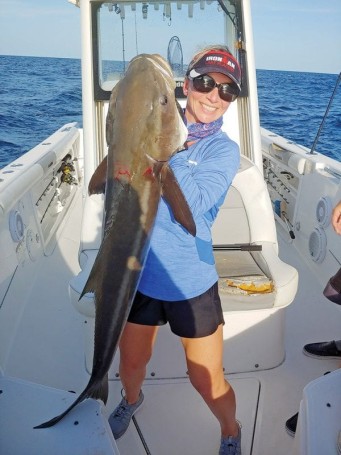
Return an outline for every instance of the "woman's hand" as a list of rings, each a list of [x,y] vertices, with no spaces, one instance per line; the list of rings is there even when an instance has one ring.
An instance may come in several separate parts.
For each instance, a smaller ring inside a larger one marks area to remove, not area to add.
[[[337,234],[341,235],[341,200],[334,208],[332,214],[332,225],[334,229]]]

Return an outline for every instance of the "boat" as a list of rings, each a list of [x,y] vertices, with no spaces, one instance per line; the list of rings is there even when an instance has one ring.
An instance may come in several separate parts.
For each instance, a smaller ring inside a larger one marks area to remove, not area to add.
[[[176,83],[176,94],[181,105],[185,103],[181,89],[189,57],[204,44],[220,42],[227,44],[241,63],[243,78],[241,95],[224,116],[224,129],[241,147],[241,165],[213,227],[214,252],[219,273],[219,286],[224,312],[224,369],[237,397],[237,417],[242,426],[242,455],[337,455],[337,439],[341,426],[341,372],[338,358],[319,360],[303,355],[302,347],[307,343],[340,339],[340,307],[323,297],[324,287],[341,265],[340,239],[330,224],[332,208],[341,200],[341,163],[260,127],[250,0],[121,1],[70,0],[79,9],[82,41],[82,72],[83,128],[75,122],[63,125],[49,137],[0,171],[0,453],[6,455],[146,455],[205,455],[218,453],[220,437],[218,424],[189,381],[179,340],[165,326],[161,328],[143,387],[145,402],[123,437],[115,442],[108,424],[108,417],[122,397],[118,370],[119,351],[115,356],[109,372],[109,398],[106,405],[99,400],[86,399],[54,426],[42,430],[33,427],[63,412],[87,384],[91,372],[95,313],[93,295],[79,297],[101,242],[103,199],[100,195],[87,196],[87,187],[94,170],[106,154],[105,121],[110,92],[124,72],[130,59],[140,53],[159,53],[170,60]],[[284,422],[299,410],[296,437],[287,435]]]

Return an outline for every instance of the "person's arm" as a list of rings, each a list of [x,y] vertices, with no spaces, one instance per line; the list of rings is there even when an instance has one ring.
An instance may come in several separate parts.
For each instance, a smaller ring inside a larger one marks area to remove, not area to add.
[[[332,225],[334,229],[337,234],[341,235],[341,200],[334,208],[332,214]]]
[[[213,206],[226,191],[230,185],[238,169],[240,159],[238,145],[231,141],[227,146],[226,141],[217,141],[216,146],[207,153],[201,162],[193,164],[196,168],[192,170],[188,162],[181,153],[177,154],[172,160],[172,168],[194,216],[194,217],[205,213]]]

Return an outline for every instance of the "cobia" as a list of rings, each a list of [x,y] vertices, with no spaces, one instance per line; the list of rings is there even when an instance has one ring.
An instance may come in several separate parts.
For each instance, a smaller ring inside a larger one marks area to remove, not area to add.
[[[66,411],[35,428],[46,428],[52,426],[62,419],[67,413],[86,398],[100,398],[105,404],[108,397],[108,372],[133,301],[148,250],[150,237],[157,210],[161,191],[171,207],[175,218],[194,236],[196,231],[191,212],[172,172],[167,163],[172,155],[183,148],[187,135],[187,131],[180,115],[174,93],[175,85],[169,64],[159,55],[142,54],[133,58],[123,79],[119,81],[112,91],[106,123],[106,136],[108,147],[108,154],[96,170],[89,184],[89,194],[105,191],[105,211],[103,239],[97,256],[81,296],[93,291],[96,307],[94,353],[92,373],[86,388]]]

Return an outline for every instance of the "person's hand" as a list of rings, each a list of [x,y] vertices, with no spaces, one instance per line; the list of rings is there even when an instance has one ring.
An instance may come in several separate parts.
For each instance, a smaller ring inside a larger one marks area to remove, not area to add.
[[[331,218],[332,225],[334,229],[337,234],[341,235],[341,200],[334,208],[332,214],[332,220]]]

